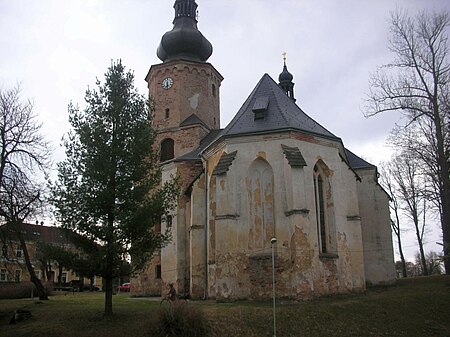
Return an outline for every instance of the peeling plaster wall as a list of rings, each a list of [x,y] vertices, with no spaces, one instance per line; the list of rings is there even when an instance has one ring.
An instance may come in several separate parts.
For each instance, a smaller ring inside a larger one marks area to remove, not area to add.
[[[209,196],[209,286],[208,295],[219,300],[230,300],[250,298],[267,298],[271,296],[271,258],[270,237],[266,235],[264,244],[260,247],[254,247],[249,243],[252,212],[249,208],[252,204],[247,188],[246,174],[255,160],[265,160],[274,172],[273,181],[273,208],[275,235],[278,241],[276,248],[276,284],[278,296],[302,299],[317,295],[354,291],[361,291],[365,289],[361,230],[359,220],[351,215],[358,215],[358,205],[355,176],[338,155],[338,144],[309,137],[300,137],[290,138],[286,135],[251,137],[229,140],[223,148],[225,152],[230,153],[237,150],[237,155],[226,174],[211,177]],[[320,158],[332,172],[333,213],[335,230],[331,231],[337,256],[319,257],[319,249],[315,213],[313,177],[313,167]],[[298,147],[307,163],[305,168],[292,168],[288,165],[281,149],[281,144]]]
[[[206,274],[206,247],[205,243],[206,217],[206,188],[206,178],[204,173],[193,185],[190,197],[190,215],[189,238],[190,260],[189,266],[190,278],[190,298],[197,299],[205,297],[206,284],[205,280]]]
[[[395,282],[395,269],[392,240],[392,234],[390,224],[390,217],[388,200],[388,196],[376,182],[376,175],[375,168],[371,170],[360,170],[356,173],[362,178],[362,182],[358,184],[358,194],[360,202],[360,209],[364,250],[364,260],[366,279],[367,284],[374,285],[387,284],[391,284]]]

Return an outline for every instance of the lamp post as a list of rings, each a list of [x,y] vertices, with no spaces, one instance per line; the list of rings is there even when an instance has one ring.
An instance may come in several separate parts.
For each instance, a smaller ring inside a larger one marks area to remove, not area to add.
[[[276,304],[275,285],[275,264],[274,249],[274,245],[277,241],[276,237],[272,238],[270,242],[271,242],[272,258],[272,273],[273,293],[273,336],[276,337]]]

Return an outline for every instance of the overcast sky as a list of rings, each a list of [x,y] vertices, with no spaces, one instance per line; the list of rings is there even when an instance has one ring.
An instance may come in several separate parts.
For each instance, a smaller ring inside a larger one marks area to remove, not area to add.
[[[423,10],[431,11],[450,10],[450,0],[197,0],[199,13],[199,29],[213,45],[213,54],[209,60],[225,78],[221,87],[221,127],[225,127],[238,110],[264,73],[268,73],[276,82],[282,69],[282,53],[286,51],[288,69],[294,76],[296,102],[306,113],[344,141],[344,145],[356,154],[375,164],[390,158],[385,142],[390,130],[400,117],[396,112],[366,119],[362,113],[370,73],[393,58],[388,50],[389,14],[397,8],[406,9],[411,15]],[[112,60],[122,59],[123,65],[135,72],[135,84],[143,94],[147,93],[144,78],[152,64],[161,63],[156,54],[156,49],[163,34],[172,28],[174,0],[0,0],[0,87],[7,88],[20,84],[24,98],[30,98],[43,125],[43,131],[55,148],[54,161],[63,160],[63,151],[59,146],[61,137],[69,130],[67,107],[70,100],[84,108],[84,94],[88,85],[94,86],[96,78],[102,79]],[[427,239],[429,249],[440,250],[432,243],[438,240],[438,230]],[[410,259],[416,251],[414,240],[410,238],[406,244]]]

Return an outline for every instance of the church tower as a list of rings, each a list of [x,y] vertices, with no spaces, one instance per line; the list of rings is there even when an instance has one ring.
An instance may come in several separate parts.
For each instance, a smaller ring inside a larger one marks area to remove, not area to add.
[[[158,130],[161,147],[161,162],[180,157],[198,147],[200,140],[212,130],[220,128],[220,109],[219,90],[223,78],[220,74],[211,64],[206,62],[212,53],[212,45],[197,28],[197,5],[195,0],[176,0],[174,5],[175,15],[173,22],[173,29],[164,34],[157,50],[157,56],[164,62],[151,66],[146,78],[150,96],[154,99],[155,107],[153,122],[154,127]]]
[[[143,295],[159,295],[166,292],[167,283],[173,283],[179,294],[194,294],[198,297],[203,295],[203,290],[192,291],[195,283],[191,281],[193,277],[202,281],[205,276],[204,270],[193,270],[203,262],[206,253],[204,246],[205,237],[203,224],[205,217],[188,195],[194,181],[198,179],[204,170],[202,161],[198,154],[203,139],[216,135],[220,129],[220,87],[223,77],[207,60],[212,55],[212,45],[197,28],[197,4],[195,0],[176,0],[174,5],[175,15],[172,29],[163,35],[156,54],[163,63],[152,65],[145,79],[148,84],[149,94],[153,100],[154,108],[152,123],[157,132],[156,144],[159,148],[163,183],[175,176],[180,177],[181,192],[176,209],[160,226],[163,233],[167,228],[171,233],[172,239],[170,243],[154,256],[147,269],[133,281],[134,292]],[[201,196],[199,200],[204,201],[206,196]]]

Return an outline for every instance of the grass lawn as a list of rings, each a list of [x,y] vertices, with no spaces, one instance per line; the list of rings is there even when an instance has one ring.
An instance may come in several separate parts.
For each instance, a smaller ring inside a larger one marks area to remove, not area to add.
[[[395,287],[369,289],[366,294],[338,296],[318,299],[307,302],[295,302],[277,301],[277,336],[410,336],[450,336],[450,276],[434,276],[400,280]],[[49,336],[89,336],[102,337],[125,336],[129,337],[150,336],[152,322],[159,307],[159,302],[146,299],[133,299],[125,294],[114,295],[114,316],[111,320],[102,319],[104,293],[77,293],[65,295],[54,295],[49,301],[41,302],[29,299],[13,300],[0,300],[0,336]],[[233,303],[199,302],[190,303],[202,309],[212,329],[212,336],[229,337],[273,336],[272,303],[241,302]],[[15,309],[29,309],[33,318],[11,325],[7,324]]]

